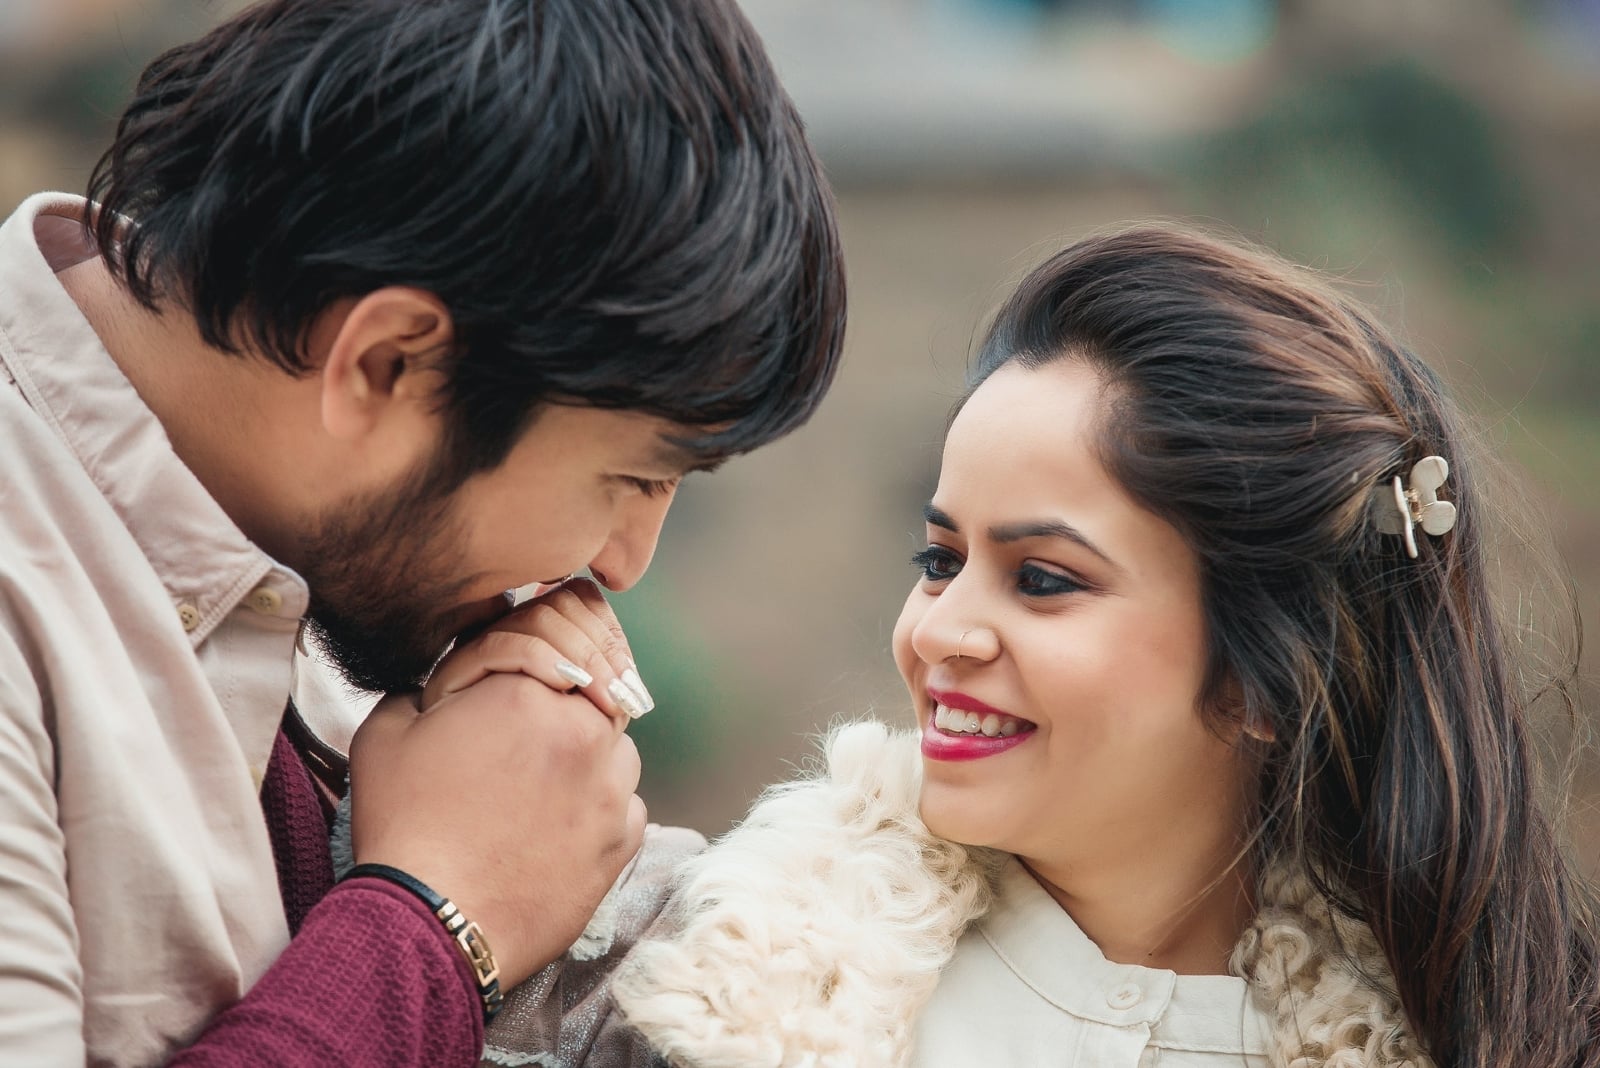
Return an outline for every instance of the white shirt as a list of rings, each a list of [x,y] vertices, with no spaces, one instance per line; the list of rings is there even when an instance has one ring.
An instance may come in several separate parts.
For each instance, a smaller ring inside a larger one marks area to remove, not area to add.
[[[989,913],[965,933],[918,1021],[914,1068],[1236,1068],[1268,1068],[1268,1018],[1254,1005],[1244,980],[1229,976],[1195,976],[1110,962],[1018,861],[1013,860],[1003,874],[997,901]]]
[[[82,198],[47,194],[27,199],[0,229],[0,1045],[6,1064],[138,1064],[161,1060],[250,987],[287,945],[288,934],[258,790],[291,691],[312,729],[336,747],[344,748],[360,713],[311,662],[296,657],[296,636],[310,596],[303,580],[251,544],[173,451],[165,433],[54,275],[88,256],[79,223],[86,206]]]

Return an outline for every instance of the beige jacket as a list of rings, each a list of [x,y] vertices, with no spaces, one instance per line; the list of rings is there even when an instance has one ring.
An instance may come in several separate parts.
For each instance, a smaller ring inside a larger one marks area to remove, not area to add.
[[[165,434],[54,275],[89,256],[79,224],[86,202],[68,195],[31,197],[0,230],[0,845],[0,1061],[16,1065],[155,1064],[248,989],[287,944],[288,934],[257,790],[291,691],[317,734],[342,747],[362,711],[296,652],[296,634],[309,597],[304,582],[249,542],[174,453]]]
[[[558,962],[509,995],[507,1012],[489,1029],[485,1064],[607,1068],[641,1068],[664,1060],[682,1068],[895,1068],[939,1066],[1062,1064],[1098,1068],[1119,1064],[1266,1063],[1282,1068],[1432,1068],[1407,1030],[1375,939],[1363,926],[1335,916],[1303,877],[1277,872],[1263,886],[1263,907],[1235,950],[1232,969],[1247,982],[1248,1006],[1217,976],[1182,996],[1170,984],[1158,1013],[1148,1000],[1109,1006],[1100,1016],[1137,1043],[1073,1041],[1068,1012],[1015,1018],[1007,1001],[988,1001],[983,985],[966,987],[952,1004],[939,1001],[984,943],[1021,955],[1027,932],[1001,930],[1028,913],[1012,899],[1021,866],[1005,855],[969,849],[932,837],[917,817],[920,763],[916,736],[865,722],[837,732],[829,741],[826,774],[770,790],[740,827],[704,852],[684,860],[684,840],[664,849],[647,841],[630,886],[627,915],[599,915],[586,937],[606,949],[596,960]],[[1256,1018],[1178,1022],[1171,1018],[1225,1003]],[[1040,925],[1041,956],[1083,954]],[[1020,1041],[969,1041],[1002,1020]],[[1122,978],[1158,987],[1170,973],[1128,968]],[[926,1027],[933,1014],[956,1023],[941,1030]],[[1074,980],[1068,976],[1046,993],[1050,999]]]

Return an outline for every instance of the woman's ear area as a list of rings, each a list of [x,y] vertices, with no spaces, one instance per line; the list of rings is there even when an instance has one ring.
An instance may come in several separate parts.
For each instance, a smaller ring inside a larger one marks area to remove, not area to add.
[[[1245,739],[1260,743],[1269,744],[1277,740],[1276,724],[1260,711],[1249,708],[1242,685],[1236,673],[1227,668],[1208,703],[1207,711],[1215,720],[1223,737],[1236,744]]]
[[[321,415],[324,428],[336,438],[351,439],[369,434],[388,418],[434,414],[437,393],[444,383],[435,358],[455,342],[453,318],[438,296],[415,287],[392,286],[378,289],[359,298],[338,302],[325,311],[312,336],[328,338],[319,362],[321,382]]]

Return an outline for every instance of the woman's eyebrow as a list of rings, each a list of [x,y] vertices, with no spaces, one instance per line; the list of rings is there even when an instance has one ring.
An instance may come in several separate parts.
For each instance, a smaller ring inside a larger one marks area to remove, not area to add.
[[[1114,561],[1077,528],[1061,520],[1028,520],[994,526],[987,530],[988,538],[997,543],[1004,544],[1032,538],[1047,537],[1065,539],[1084,548],[1112,567],[1117,567]],[[931,525],[959,534],[960,528],[954,519],[937,507],[930,503],[924,507],[924,519]]]
[[[928,524],[939,527],[954,533],[960,533],[959,528],[953,519],[947,514],[929,502],[924,507],[923,512],[925,520]]]
[[[995,526],[988,529],[988,537],[994,542],[1003,544],[1033,538],[1049,537],[1063,539],[1074,543],[1089,551],[1109,565],[1115,567],[1114,562],[1086,536],[1071,524],[1058,520],[1029,520]]]

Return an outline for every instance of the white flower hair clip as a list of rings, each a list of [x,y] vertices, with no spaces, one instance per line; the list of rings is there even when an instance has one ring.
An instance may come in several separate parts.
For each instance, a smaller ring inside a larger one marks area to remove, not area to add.
[[[1409,557],[1418,558],[1415,528],[1419,526],[1429,535],[1439,536],[1450,531],[1456,523],[1457,509],[1451,502],[1438,499],[1438,491],[1449,477],[1449,464],[1441,456],[1427,456],[1413,466],[1406,484],[1398,474],[1389,482],[1374,489],[1374,524],[1381,533],[1403,535]]]

